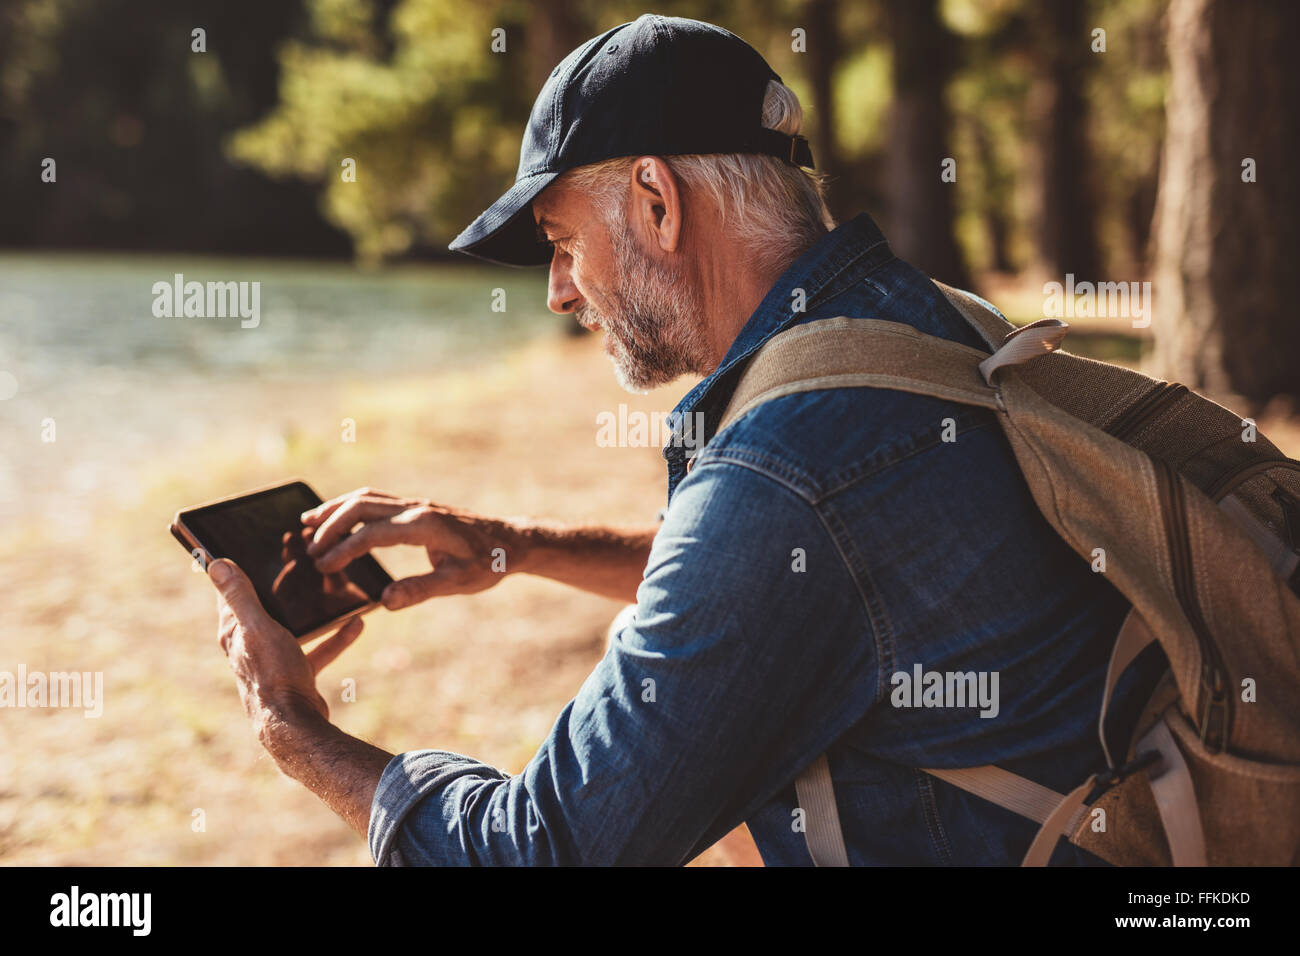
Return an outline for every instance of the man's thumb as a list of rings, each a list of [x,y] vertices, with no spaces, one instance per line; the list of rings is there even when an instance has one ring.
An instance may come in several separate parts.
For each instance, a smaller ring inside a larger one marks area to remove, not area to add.
[[[209,577],[218,587],[224,590],[224,586],[229,584],[233,577],[236,569],[232,562],[225,559],[217,559],[210,563],[208,570]]]
[[[249,580],[239,567],[229,560],[223,558],[212,562],[208,569],[208,574],[225,602],[240,620],[246,623],[251,623],[261,609],[260,604]]]

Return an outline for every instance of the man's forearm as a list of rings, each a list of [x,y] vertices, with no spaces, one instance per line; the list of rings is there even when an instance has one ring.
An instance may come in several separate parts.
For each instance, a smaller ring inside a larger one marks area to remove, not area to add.
[[[259,705],[255,719],[259,739],[284,774],[306,786],[362,836],[368,833],[372,804],[381,776],[394,755],[343,732],[315,710],[294,700],[277,700]],[[492,534],[508,548],[510,571],[538,575],[633,604],[658,526],[638,529],[568,526],[542,522],[493,520],[496,529]]]
[[[393,755],[368,743],[348,735],[315,711],[291,706],[267,708],[258,721],[258,736],[265,748],[285,774],[301,783],[314,793],[363,837],[367,835],[373,798],[383,772]]]
[[[582,589],[629,603],[634,603],[658,526],[633,529],[555,525],[544,523],[522,523],[516,526],[516,555],[513,570],[545,577]]]

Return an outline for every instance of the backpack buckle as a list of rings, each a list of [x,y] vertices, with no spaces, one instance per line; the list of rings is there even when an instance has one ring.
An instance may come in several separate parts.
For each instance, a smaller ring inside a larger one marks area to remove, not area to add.
[[[1020,364],[1047,353],[1057,350],[1069,330],[1069,324],[1059,319],[1048,318],[1031,323],[1008,334],[999,348],[979,364],[979,370],[986,384],[993,385],[993,373],[1003,366]]]
[[[1119,766],[1110,767],[1095,776],[1095,785],[1086,802],[1090,804],[1100,797],[1104,793],[1134,774],[1144,771],[1159,761],[1161,756],[1159,751],[1151,750],[1137,755],[1133,760]]]

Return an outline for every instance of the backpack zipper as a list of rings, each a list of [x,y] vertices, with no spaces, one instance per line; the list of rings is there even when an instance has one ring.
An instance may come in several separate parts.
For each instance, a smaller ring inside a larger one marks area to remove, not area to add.
[[[1197,721],[1201,739],[1209,751],[1217,753],[1223,750],[1231,730],[1232,710],[1226,670],[1221,655],[1210,634],[1196,597],[1184,491],[1176,469],[1165,462],[1153,458],[1160,495],[1162,512],[1171,558],[1175,593],[1199,645],[1202,661],[1200,680],[1201,696]],[[1145,425],[1159,416],[1189,390],[1183,384],[1165,382],[1155,386],[1105,430],[1113,436],[1126,442]]]
[[[1140,427],[1153,418],[1188,391],[1186,386],[1176,383],[1159,383],[1141,399],[1124,412],[1117,420],[1107,427],[1106,431],[1116,438],[1123,440],[1136,433]]]
[[[1223,750],[1231,730],[1232,710],[1226,670],[1221,655],[1210,634],[1196,597],[1184,491],[1176,470],[1167,463],[1153,459],[1172,564],[1172,574],[1177,598],[1192,628],[1201,651],[1201,696],[1198,719],[1200,737],[1209,751],[1217,753]]]
[[[1249,460],[1219,477],[1206,491],[1207,496],[1217,503],[1229,494],[1236,490],[1236,487],[1257,474],[1278,468],[1300,471],[1300,463],[1284,458],[1277,459]]]

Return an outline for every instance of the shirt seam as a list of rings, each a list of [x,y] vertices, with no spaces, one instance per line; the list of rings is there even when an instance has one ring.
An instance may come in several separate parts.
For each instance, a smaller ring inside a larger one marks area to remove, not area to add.
[[[922,769],[912,768],[917,787],[923,818],[934,849],[943,865],[953,865],[951,843],[947,835],[940,816],[931,777]]]
[[[730,465],[748,470],[769,480],[788,491],[807,505],[832,544],[846,574],[851,581],[859,598],[864,619],[870,628],[876,653],[873,698],[873,703],[882,698],[884,683],[884,659],[892,659],[892,651],[888,650],[886,639],[882,634],[872,607],[872,602],[864,590],[862,581],[850,563],[838,536],[831,527],[817,501],[811,499],[797,487],[754,463],[739,461],[716,459],[697,463],[695,470],[712,465]],[[887,618],[884,626],[888,629]]]
[[[910,459],[948,443],[941,440],[942,427],[909,436],[919,441],[904,450],[898,450],[897,443],[887,446],[885,450],[897,450],[896,456],[882,460],[878,456],[871,456],[877,460],[867,459],[871,464],[858,473],[849,472],[836,486],[829,488],[820,496],[819,503],[824,502],[849,490],[863,481],[876,476]],[[967,424],[962,428],[959,419],[954,435],[966,434],[997,424],[995,419],[976,420],[967,417]]]
[[[832,295],[827,296],[827,290],[834,283],[849,269],[881,245],[888,245],[888,240],[883,236],[863,249],[850,257],[824,280],[809,299],[807,304],[821,306],[829,303],[852,287],[852,282]],[[860,276],[858,280],[866,280],[898,257],[892,254],[889,258],[883,259]],[[872,282],[872,286],[885,295],[889,296],[889,291],[878,283]]]
[[[727,442],[721,447],[705,447],[695,459],[694,468],[710,462],[750,463],[758,470],[781,482],[812,505],[817,506],[892,467],[944,443],[940,439],[942,426],[910,433],[891,443],[884,445],[852,466],[831,476],[838,484],[822,484],[810,473],[768,452],[748,447],[742,438]],[[975,409],[974,414],[958,414],[954,417],[957,426],[954,435],[963,435],[994,424],[996,419],[983,417],[984,409]],[[799,394],[811,395],[833,390],[827,389]]]

